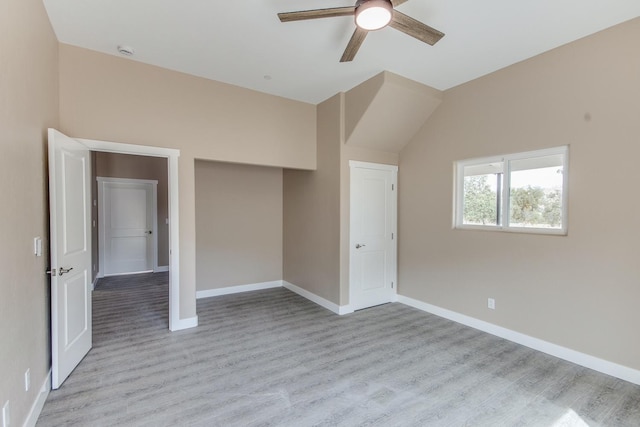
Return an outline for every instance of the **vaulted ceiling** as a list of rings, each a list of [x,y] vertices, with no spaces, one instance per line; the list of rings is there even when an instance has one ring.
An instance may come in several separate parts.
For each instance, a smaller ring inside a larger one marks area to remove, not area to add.
[[[136,52],[130,59],[288,98],[316,104],[339,92],[346,91],[385,70],[440,90],[447,89],[630,19],[640,16],[640,0],[411,0],[398,6],[398,10],[445,33],[445,37],[432,47],[390,27],[368,34],[354,61],[341,64],[339,60],[354,30],[353,17],[339,17],[281,23],[276,14],[280,12],[354,5],[353,0],[254,0],[233,1],[197,0],[43,0],[59,42],[119,56],[117,46],[131,46]]]

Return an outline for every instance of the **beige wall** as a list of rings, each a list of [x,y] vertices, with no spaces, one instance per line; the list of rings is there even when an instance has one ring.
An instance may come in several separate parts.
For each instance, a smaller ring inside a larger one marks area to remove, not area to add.
[[[640,369],[640,342],[637,329],[640,322],[640,279],[638,234],[633,217],[640,209],[634,176],[640,154],[640,59],[637,42],[640,38],[640,18],[447,91],[440,107],[401,154],[399,172],[399,290],[401,294],[632,368]],[[453,161],[462,159],[570,144],[568,237],[461,230],[452,230]],[[497,310],[487,310],[487,297],[496,298]]]
[[[58,45],[41,1],[37,0],[5,0],[0,15],[0,140],[0,181],[2,185],[2,201],[0,208],[0,324],[0,404],[10,401],[11,425],[22,425],[48,374],[50,357],[49,336],[49,281],[44,272],[48,266],[48,233],[46,128],[58,126]],[[43,238],[43,257],[36,257],[33,252],[33,239],[36,235]],[[24,373],[28,368],[31,373],[31,388],[27,393],[24,389]]]
[[[318,145],[317,150],[318,166],[317,171],[311,172],[284,170],[284,280],[311,292],[339,305],[349,304],[349,254],[350,212],[349,208],[350,188],[349,160],[355,160],[389,164],[398,164],[397,154],[344,145],[344,102],[345,94],[341,93],[318,105]],[[370,90],[377,91],[375,84]]]
[[[384,71],[361,84],[351,89],[344,94],[344,140],[347,145],[383,152],[398,153],[412,138],[442,101],[442,92],[432,88],[387,71]]]
[[[282,168],[276,168],[196,160],[195,167],[196,224],[196,274],[198,291],[225,287],[282,280],[282,233],[283,223]]]
[[[60,129],[69,136],[180,149],[179,169],[180,283],[180,319],[195,317],[196,267],[196,248],[194,162],[196,158],[249,164],[306,169],[313,169],[316,164],[315,144],[316,138],[316,106],[277,97],[152,66],[121,58],[60,44]]]
[[[166,158],[98,152],[95,155],[95,167],[94,172],[96,177],[106,177],[157,180],[157,214],[158,266],[169,266],[169,249],[168,226],[166,220],[169,216],[168,209],[168,167]],[[94,263],[99,267],[98,258],[94,257]],[[98,244],[98,239],[94,238],[94,246]],[[97,200],[97,192],[92,197]]]
[[[72,46],[60,44],[60,121],[62,129],[69,136],[181,149],[183,155],[191,155],[202,159],[292,168],[311,169],[315,168],[315,106],[274,96],[141,63]]]
[[[317,171],[283,170],[283,213],[284,217],[283,238],[284,280],[335,303],[339,303],[340,268],[340,123],[340,95],[336,95],[317,106]]]

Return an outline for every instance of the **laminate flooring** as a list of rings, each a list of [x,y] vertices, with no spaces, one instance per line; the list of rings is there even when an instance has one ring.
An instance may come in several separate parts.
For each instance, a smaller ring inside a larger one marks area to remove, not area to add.
[[[102,279],[93,293],[93,348],[58,391],[51,391],[38,421],[37,426],[458,426],[640,426],[640,386],[616,379],[436,316],[394,302],[340,317],[285,289],[279,288],[197,300],[199,327],[176,332],[168,332],[168,275],[160,273]]]

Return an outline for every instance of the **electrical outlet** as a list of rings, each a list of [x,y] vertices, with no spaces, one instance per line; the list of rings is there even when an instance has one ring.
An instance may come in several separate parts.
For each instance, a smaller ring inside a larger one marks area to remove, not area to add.
[[[10,423],[9,401],[6,401],[2,409],[2,427],[9,427]]]
[[[488,308],[494,310],[495,310],[495,299],[491,298],[488,298]]]
[[[30,388],[30,369],[27,369],[24,375],[25,387],[25,391],[28,392]]]

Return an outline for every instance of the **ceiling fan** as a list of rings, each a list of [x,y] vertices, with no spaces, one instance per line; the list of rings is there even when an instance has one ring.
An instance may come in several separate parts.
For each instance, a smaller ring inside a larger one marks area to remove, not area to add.
[[[443,33],[393,9],[409,0],[357,0],[355,6],[319,9],[280,13],[277,14],[281,22],[287,22],[311,19],[346,16],[354,16],[356,28],[339,62],[348,62],[353,60],[369,31],[377,30],[389,26],[432,46],[443,37]]]

